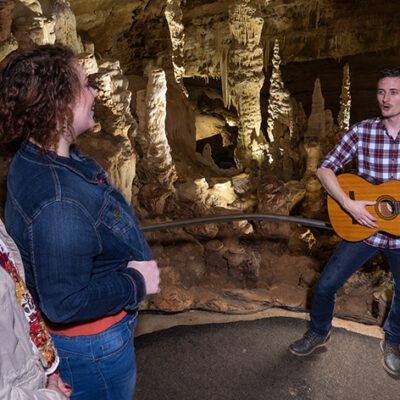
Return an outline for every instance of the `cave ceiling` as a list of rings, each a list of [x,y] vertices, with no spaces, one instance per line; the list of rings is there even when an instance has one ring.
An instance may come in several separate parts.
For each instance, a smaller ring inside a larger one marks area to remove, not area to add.
[[[167,73],[167,77],[174,76],[185,92],[196,86],[214,87],[222,94],[226,110],[232,104],[238,110],[242,98],[250,97],[239,87],[232,89],[240,80],[253,95],[261,96],[261,103],[268,97],[274,42],[279,41],[280,66],[286,87],[297,100],[302,103],[307,116],[311,111],[311,95],[316,77],[320,78],[327,107],[336,115],[338,111],[342,68],[346,63],[350,64],[353,100],[351,119],[352,123],[375,114],[377,110],[373,96],[376,72],[386,66],[398,64],[400,56],[400,28],[396,17],[400,12],[400,2],[396,0],[383,2],[379,0],[234,0],[211,1],[207,0],[148,0],[144,1],[122,0],[70,0],[71,7],[76,17],[77,30],[84,41],[93,42],[96,50],[101,56],[119,60],[126,75],[144,76],[149,68],[162,67]],[[248,122],[259,130],[261,116]],[[254,107],[242,111],[246,113],[261,114]]]
[[[70,5],[76,16],[78,33],[95,43],[97,51],[121,60],[127,73],[141,73],[149,61],[165,68],[171,65],[170,55],[171,49],[170,30],[165,15],[168,8],[172,3],[174,17],[182,26],[182,42],[178,44],[183,56],[184,77],[220,77],[220,52],[232,46],[232,9],[241,6],[244,20],[254,28],[258,25],[261,29],[260,44],[263,50],[264,65],[270,64],[270,55],[275,39],[279,40],[282,66],[290,63],[332,58],[339,59],[347,56],[384,50],[398,47],[400,43],[400,27],[394,18],[400,11],[400,1],[362,0],[266,0],[216,1],[198,0],[192,1],[172,0],[120,1],[104,0],[70,0]]]

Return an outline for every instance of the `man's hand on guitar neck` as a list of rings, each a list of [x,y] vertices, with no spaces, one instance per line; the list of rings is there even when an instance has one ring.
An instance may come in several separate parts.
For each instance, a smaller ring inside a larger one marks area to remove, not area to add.
[[[367,211],[366,206],[370,206],[375,204],[375,201],[352,200],[342,189],[334,172],[328,168],[318,168],[316,174],[321,183],[330,196],[336,200],[359,224],[371,228],[375,228],[379,227],[374,222],[379,220],[373,216]]]
[[[342,205],[345,210],[360,224],[367,227],[372,228],[378,228],[378,225],[374,222],[379,220],[367,211],[366,206],[371,206],[375,204],[375,201],[371,201],[353,200],[348,197],[346,197],[343,202]]]

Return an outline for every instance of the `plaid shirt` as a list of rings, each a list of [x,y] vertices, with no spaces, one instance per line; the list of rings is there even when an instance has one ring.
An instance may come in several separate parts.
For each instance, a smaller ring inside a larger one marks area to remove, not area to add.
[[[345,134],[339,143],[329,152],[325,158],[318,163],[317,168],[330,168],[336,173],[352,160],[357,158],[358,170],[358,175],[364,178],[369,182],[373,184],[379,184],[392,179],[400,180],[400,164],[399,160],[400,150],[400,135],[394,140],[389,134],[381,118],[377,118],[363,121],[353,126]],[[364,240],[364,242],[375,247],[395,249],[400,248],[400,237],[377,232]]]

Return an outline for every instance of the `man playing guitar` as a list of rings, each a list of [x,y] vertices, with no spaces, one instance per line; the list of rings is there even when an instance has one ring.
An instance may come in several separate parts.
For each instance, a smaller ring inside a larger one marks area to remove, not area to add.
[[[385,370],[392,375],[400,375],[400,237],[376,231],[378,220],[367,210],[367,206],[375,205],[374,201],[352,199],[342,189],[336,176],[337,172],[353,159],[357,160],[359,176],[374,184],[379,184],[391,180],[400,180],[400,67],[382,70],[378,75],[377,98],[381,113],[381,117],[365,120],[351,127],[339,142],[317,166],[317,176],[328,193],[357,223],[371,229],[371,235],[362,241],[351,241],[342,240],[322,272],[316,287],[310,316],[311,320],[309,329],[303,337],[290,345],[289,350],[298,357],[310,354],[317,348],[325,345],[329,341],[337,290],[344,284],[349,277],[367,261],[379,253],[384,253],[389,262],[393,276],[394,294],[389,314],[384,325],[385,338],[381,345],[384,354],[383,363]]]

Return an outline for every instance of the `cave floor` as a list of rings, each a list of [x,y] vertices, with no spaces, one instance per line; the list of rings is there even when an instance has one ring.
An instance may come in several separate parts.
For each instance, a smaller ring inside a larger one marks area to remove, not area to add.
[[[295,357],[286,349],[289,344],[303,335],[307,327],[307,314],[295,313],[279,309],[271,309],[256,315],[235,316],[197,311],[171,315],[144,314],[140,316],[135,342],[138,370],[135,400],[195,400],[199,399],[224,400],[280,400],[297,399],[308,400],[345,399],[375,399],[386,400],[398,398],[400,382],[386,373],[382,367],[382,355],[379,344],[383,332],[379,327],[360,324],[335,318],[331,341],[325,348],[317,349],[312,355],[305,357]]]

